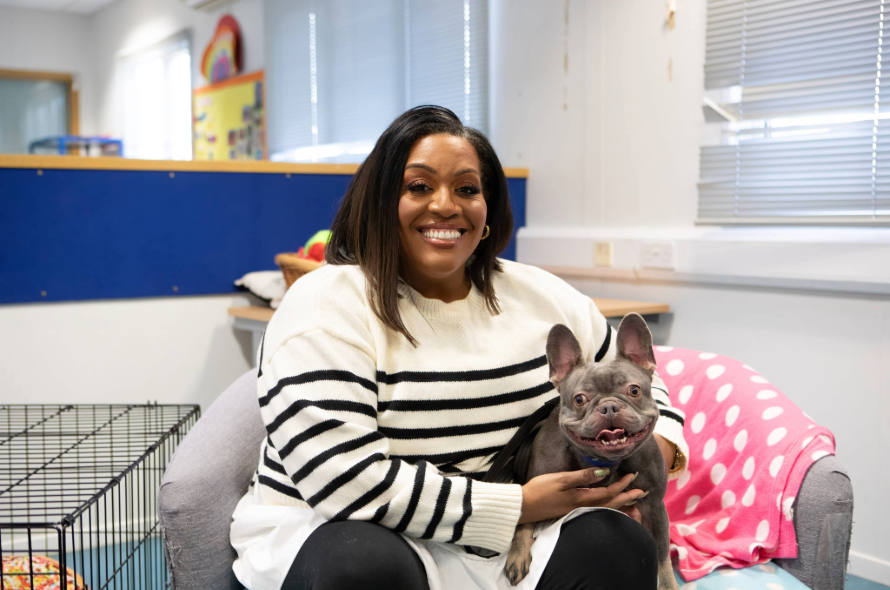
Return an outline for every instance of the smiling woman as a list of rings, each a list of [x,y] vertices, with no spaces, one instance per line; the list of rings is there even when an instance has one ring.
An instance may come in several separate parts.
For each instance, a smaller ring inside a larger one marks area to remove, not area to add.
[[[488,474],[498,454],[527,420],[556,397],[544,350],[549,330],[562,323],[576,334],[585,363],[615,358],[615,337],[593,301],[548,272],[497,258],[510,241],[512,221],[505,174],[489,140],[442,107],[418,107],[403,114],[385,131],[353,179],[334,222],[325,266],[296,281],[269,323],[260,348],[258,402],[267,432],[253,484],[234,512],[230,539],[239,556],[233,568],[241,583],[253,590],[290,590],[308,588],[502,589],[509,583],[503,572],[516,525],[557,518],[533,544],[531,569],[521,584],[528,588],[655,587],[655,560],[652,537],[632,519],[612,511],[576,512],[630,506],[644,491],[630,488],[630,474],[603,488],[586,487],[608,476],[608,468],[537,476],[523,485],[496,482]],[[661,406],[655,429],[672,459],[677,446],[681,471],[688,453],[682,438],[682,413],[673,410],[660,378],[654,376],[652,394]],[[563,530],[563,520],[580,516]]]
[[[423,138],[412,147],[405,170],[404,186],[399,203],[399,235],[405,256],[403,278],[424,296],[449,302],[465,298],[471,288],[465,272],[465,265],[482,238],[487,217],[487,205],[482,192],[479,158],[471,145],[464,139],[444,134],[438,134]]]
[[[397,313],[399,280],[404,280],[424,296],[448,302],[467,297],[472,282],[483,295],[490,311],[497,313],[499,309],[491,281],[493,273],[501,268],[497,256],[508,245],[512,231],[512,217],[506,179],[501,163],[487,138],[477,130],[464,126],[452,112],[440,107],[417,107],[400,116],[381,136],[376,145],[356,174],[333,224],[331,246],[326,250],[327,262],[334,264],[358,264],[367,278],[370,302],[375,313],[386,325],[414,342]],[[454,241],[433,236],[431,231],[458,230],[462,235]]]

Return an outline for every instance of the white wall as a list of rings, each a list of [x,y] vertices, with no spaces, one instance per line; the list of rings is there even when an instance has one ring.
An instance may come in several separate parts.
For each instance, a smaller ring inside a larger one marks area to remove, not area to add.
[[[664,29],[664,6],[641,0],[569,2],[564,0],[491,0],[492,119],[491,137],[503,161],[512,166],[528,166],[532,172],[529,179],[528,226],[537,227],[691,226],[694,221],[699,139],[702,118],[705,0],[682,1],[674,32]]]
[[[519,260],[540,265],[593,267],[593,241],[613,240],[620,271],[597,270],[600,278],[572,281],[580,290],[595,296],[670,303],[675,314],[668,333],[670,344],[731,355],[755,367],[838,437],[838,456],[851,474],[856,499],[851,572],[890,585],[890,511],[882,499],[890,485],[890,472],[880,467],[890,460],[890,391],[885,372],[890,363],[890,283],[887,276],[888,231],[872,230],[873,242],[855,237],[856,232],[829,232],[821,237],[785,231],[707,230],[695,227],[704,48],[706,0],[680,0],[674,32],[664,27],[664,2],[649,0],[492,0],[492,139],[506,165],[529,166],[527,229],[519,234]],[[670,240],[679,247],[679,272],[639,272],[636,256],[642,240]],[[714,284],[721,280],[747,284],[743,287]],[[775,287],[798,281],[802,288]],[[719,250],[726,257],[723,265],[713,254]]]
[[[96,102],[97,96],[95,64],[92,51],[92,35],[88,16],[59,12],[39,11],[0,7],[0,69],[36,70],[74,74],[75,84],[80,93],[80,129],[82,134],[93,134],[98,130]]]
[[[246,296],[237,294],[198,297],[138,299],[0,306],[0,398],[3,403],[161,403],[198,403],[205,409],[233,381],[251,367],[253,352],[249,333],[234,330],[226,309],[232,306],[249,304]]]

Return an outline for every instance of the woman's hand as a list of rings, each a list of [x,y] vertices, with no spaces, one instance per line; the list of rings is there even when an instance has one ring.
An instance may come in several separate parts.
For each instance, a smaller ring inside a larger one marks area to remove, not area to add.
[[[648,493],[638,489],[623,491],[635,478],[636,474],[628,474],[620,480],[606,487],[594,488],[581,487],[603,480],[608,474],[608,469],[600,477],[595,474],[596,468],[589,468],[584,470],[546,474],[534,478],[522,486],[523,498],[519,524],[561,517],[579,507],[606,507],[619,509],[629,505]]]

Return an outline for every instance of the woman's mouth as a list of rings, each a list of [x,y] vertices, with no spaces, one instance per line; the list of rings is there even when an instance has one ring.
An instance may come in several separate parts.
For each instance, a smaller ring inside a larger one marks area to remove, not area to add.
[[[462,228],[445,229],[423,228],[418,228],[418,231],[428,243],[438,246],[454,246],[467,230]]]

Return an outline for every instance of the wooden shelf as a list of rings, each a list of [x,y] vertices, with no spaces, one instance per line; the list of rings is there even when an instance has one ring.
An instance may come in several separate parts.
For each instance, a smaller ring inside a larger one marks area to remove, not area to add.
[[[608,318],[616,318],[634,312],[644,315],[666,313],[670,311],[670,305],[663,303],[641,302],[599,298],[592,298],[603,315]],[[256,306],[229,307],[227,313],[231,316],[251,320],[267,322],[273,317],[274,309]]]
[[[272,318],[275,310],[266,307],[252,306],[228,307],[228,315],[235,317],[252,320],[267,322]]]
[[[641,315],[657,314],[670,312],[670,305],[665,303],[642,302],[599,298],[592,298],[600,311],[605,317],[610,318],[623,317],[629,313],[637,313]]]

